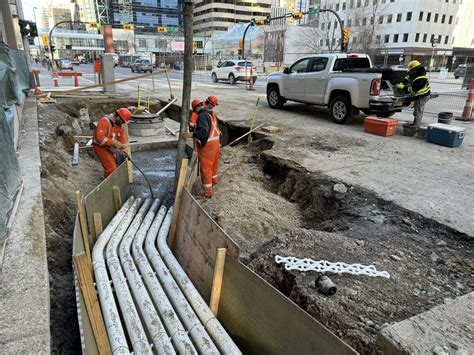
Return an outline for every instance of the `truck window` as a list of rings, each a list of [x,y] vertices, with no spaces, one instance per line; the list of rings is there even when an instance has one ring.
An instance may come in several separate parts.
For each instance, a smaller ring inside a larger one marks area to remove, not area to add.
[[[362,57],[364,58],[342,58],[336,59],[333,70],[336,71],[341,71],[355,69],[359,69],[370,68],[370,62],[368,58],[366,57]]]
[[[310,58],[306,58],[299,61],[292,65],[290,69],[291,73],[300,73],[307,72],[308,65],[310,60]]]
[[[325,70],[328,60],[328,58],[327,58],[321,57],[323,58],[313,58],[309,68],[310,73],[311,72],[317,72]]]

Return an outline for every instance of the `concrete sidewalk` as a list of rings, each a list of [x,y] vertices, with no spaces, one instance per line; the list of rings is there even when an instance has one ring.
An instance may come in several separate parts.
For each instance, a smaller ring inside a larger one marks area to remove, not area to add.
[[[23,113],[23,132],[20,138],[19,151],[19,161],[21,172],[21,176],[24,186],[11,234],[6,244],[3,265],[0,275],[0,346],[2,354],[25,354],[29,353],[50,354],[50,306],[49,283],[42,197],[41,188],[37,112],[35,99],[30,97],[26,100]]]

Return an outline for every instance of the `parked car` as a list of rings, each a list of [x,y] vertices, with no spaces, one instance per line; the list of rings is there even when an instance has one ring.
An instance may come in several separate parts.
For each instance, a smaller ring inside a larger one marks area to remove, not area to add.
[[[455,79],[458,79],[460,77],[464,77],[466,73],[467,65],[465,64],[461,64],[455,69],[454,74]]]
[[[79,58],[76,58],[72,60],[72,64],[78,66],[82,63],[81,62]]]
[[[352,118],[359,109],[368,114],[374,113],[382,117],[388,117],[396,112],[400,112],[403,107],[409,104],[401,97],[396,97],[391,83],[387,80],[383,82],[384,95],[381,95],[382,76],[389,77],[394,70],[389,68],[373,68],[369,56],[365,54],[326,54],[322,55],[313,55],[300,59],[284,71],[270,74],[267,78],[267,100],[270,108],[281,108],[287,100],[329,107],[330,115],[335,123],[344,123]]]
[[[230,84],[234,85],[238,81],[248,81],[252,80],[254,84],[257,79],[257,72],[255,67],[252,62],[239,60],[227,60],[220,63],[211,75],[213,82],[217,82],[220,80],[228,80]]]
[[[64,70],[66,69],[73,70],[73,65],[71,61],[67,59],[61,59],[58,64],[59,70]]]
[[[133,62],[130,66],[131,70],[131,72],[152,72],[153,68],[150,60],[146,59],[137,59],[137,60]]]

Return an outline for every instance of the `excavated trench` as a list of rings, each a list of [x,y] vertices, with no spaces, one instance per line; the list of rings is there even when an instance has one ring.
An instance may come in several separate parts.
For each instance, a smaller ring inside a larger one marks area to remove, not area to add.
[[[361,353],[377,352],[376,337],[381,328],[425,311],[469,292],[474,288],[473,238],[380,198],[372,192],[356,186],[349,186],[324,175],[310,172],[291,162],[291,156],[282,160],[272,155],[273,141],[265,137],[246,147],[224,148],[222,161],[233,160],[228,164],[221,164],[221,184],[211,202],[202,200],[204,205],[219,224],[234,238],[241,248],[242,261]],[[343,274],[327,274],[339,288],[334,296],[324,296],[315,288],[316,272],[287,271],[273,259],[277,255],[349,263],[374,264],[379,271],[389,271],[391,279]]]

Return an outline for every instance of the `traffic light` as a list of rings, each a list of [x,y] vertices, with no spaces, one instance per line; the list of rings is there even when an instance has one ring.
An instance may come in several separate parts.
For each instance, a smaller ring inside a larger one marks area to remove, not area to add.
[[[29,37],[38,37],[38,35],[37,26],[35,22],[29,22]]]
[[[167,27],[157,27],[156,30],[158,33],[167,33],[168,31]]]
[[[292,14],[293,19],[298,20],[300,20],[304,18],[304,13],[300,12],[297,12]]]
[[[20,28],[20,32],[22,37],[25,37],[29,35],[29,21],[19,19],[18,23]]]
[[[243,39],[240,39],[239,42],[239,48],[242,49],[243,47]]]
[[[242,54],[242,50],[240,47],[238,50],[238,55],[241,56]]]
[[[92,28],[90,29],[94,28],[98,28],[98,24],[95,22],[89,22],[89,28]]]
[[[197,50],[197,42],[195,41],[193,41],[193,50]]]
[[[56,48],[55,50],[56,47],[52,45],[50,45],[50,51],[51,53],[55,52]]]
[[[267,15],[265,20],[265,24],[268,25],[270,25],[271,21],[271,15]]]
[[[134,25],[130,24],[123,24],[122,27],[123,29],[128,30],[132,30],[134,29]]]
[[[264,19],[257,19],[259,20],[255,20],[255,25],[258,26],[262,26],[266,24],[266,20]]]
[[[350,31],[348,27],[345,27],[343,30],[343,43],[347,45],[347,44],[349,41],[349,33]]]

